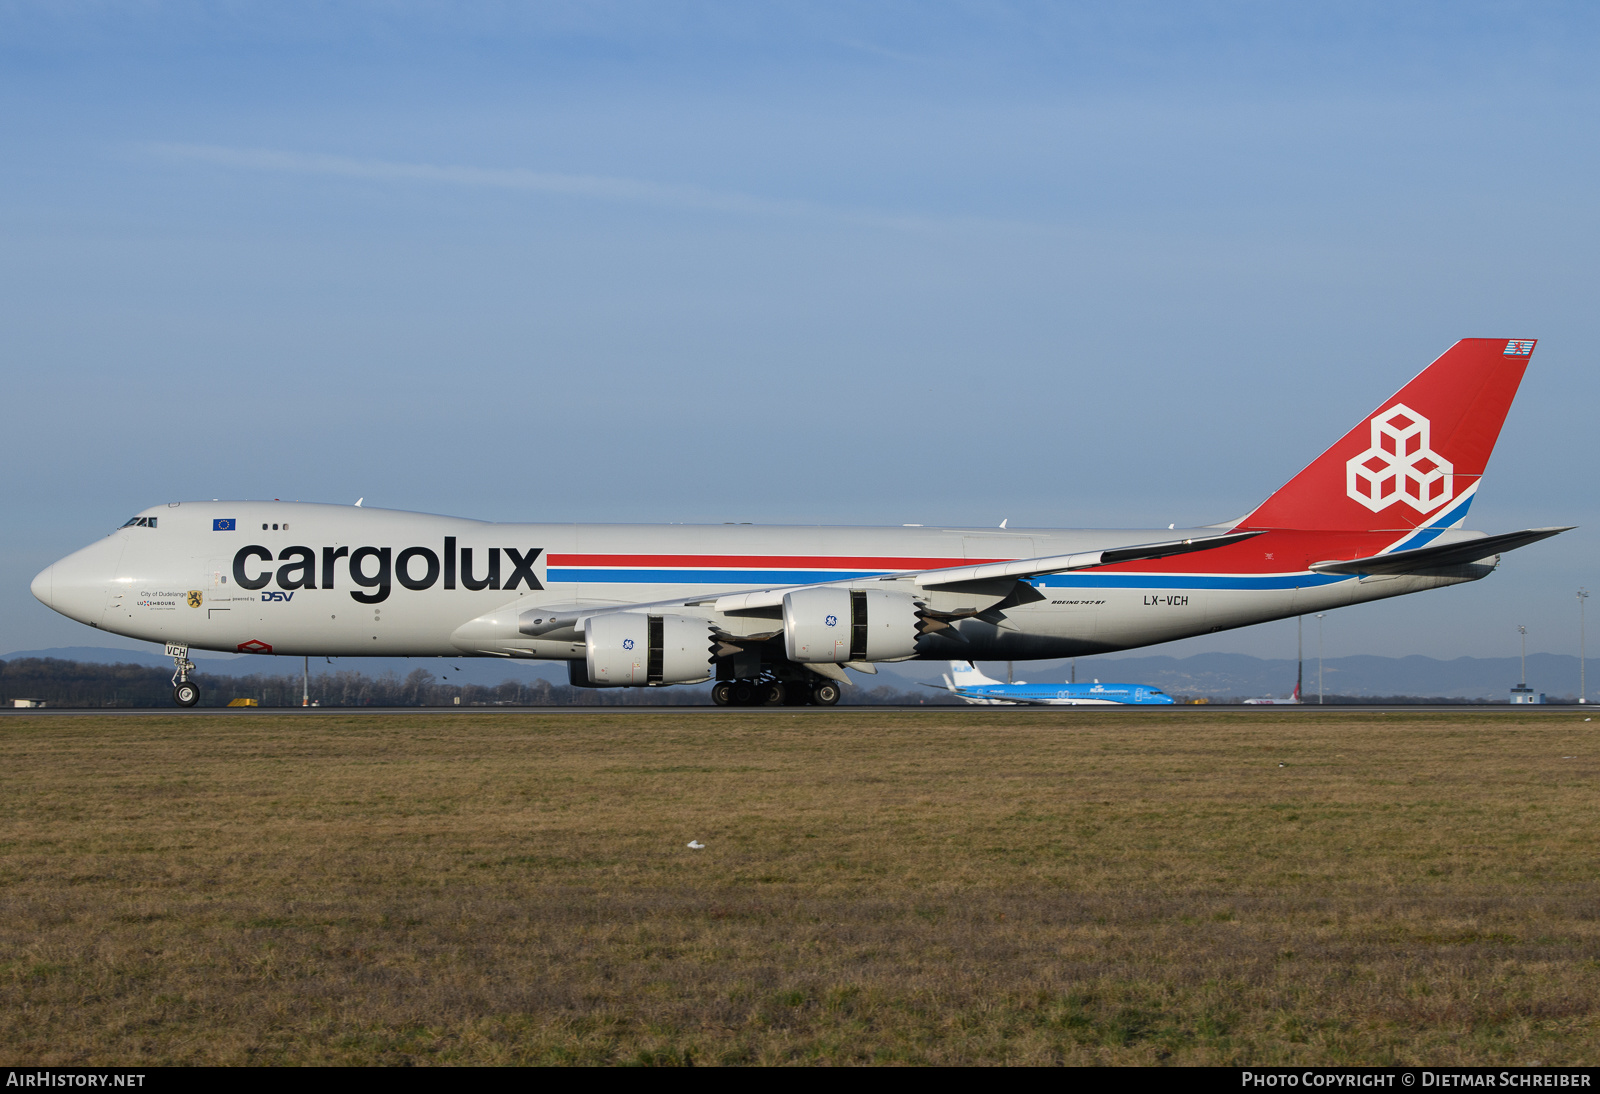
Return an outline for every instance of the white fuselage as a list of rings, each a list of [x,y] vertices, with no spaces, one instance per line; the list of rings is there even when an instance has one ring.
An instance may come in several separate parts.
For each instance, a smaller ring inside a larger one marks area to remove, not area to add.
[[[143,511],[156,525],[125,527],[43,571],[32,586],[41,600],[69,617],[119,635],[210,650],[341,656],[489,655],[568,660],[584,657],[583,639],[569,632],[530,636],[518,623],[533,608],[577,612],[665,602],[734,634],[750,634],[773,625],[761,614],[724,616],[694,598],[859,577],[869,584],[884,573],[959,565],[968,560],[1026,559],[1217,532],[1214,528],[1185,531],[642,525],[502,524],[385,510],[303,503],[183,502]],[[917,658],[1006,659],[1057,658],[1120,650],[1472,580],[1493,566],[1459,567],[1451,574],[1360,577],[1309,572],[1185,573],[1181,557],[1167,571],[1148,573],[1073,572],[1029,579],[1040,599],[1006,608],[997,619],[961,618],[950,627],[960,636],[927,633],[916,641]],[[929,595],[939,609],[982,608],[981,596],[948,590]]]

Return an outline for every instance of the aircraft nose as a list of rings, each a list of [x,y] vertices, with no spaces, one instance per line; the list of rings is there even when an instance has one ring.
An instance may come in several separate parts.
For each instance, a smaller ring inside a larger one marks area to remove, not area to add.
[[[117,581],[117,567],[121,557],[122,545],[115,537],[109,537],[56,561],[37,576],[30,585],[33,595],[53,610],[77,621],[98,626]]]
[[[47,606],[53,607],[53,576],[54,566],[52,565],[39,573],[33,580],[30,587],[32,593],[36,598]]]

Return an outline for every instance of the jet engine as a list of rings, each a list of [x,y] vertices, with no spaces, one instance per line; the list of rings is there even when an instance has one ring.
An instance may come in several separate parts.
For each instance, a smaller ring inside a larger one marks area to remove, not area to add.
[[[645,686],[702,682],[711,676],[711,625],[704,619],[626,611],[589,617],[585,630],[587,686]]]
[[[783,605],[785,651],[789,660],[801,663],[836,663],[905,659],[914,656],[922,622],[917,603],[907,594],[873,590],[867,591],[832,588],[799,589],[784,596]]]

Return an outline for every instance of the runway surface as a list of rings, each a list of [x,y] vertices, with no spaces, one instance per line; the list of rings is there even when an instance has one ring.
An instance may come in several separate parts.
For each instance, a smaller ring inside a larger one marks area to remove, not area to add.
[[[9,970],[0,979],[0,1043],[36,1063],[242,1064],[950,1063],[1201,1065],[1250,1060],[1306,1066],[1415,1059],[1471,1064],[1582,1063],[1600,1056],[1600,933],[1593,910],[1600,744],[1585,708],[1482,706],[1014,708],[927,705],[747,708],[696,706],[19,710],[0,722],[0,875],[5,878]]]
[[[996,716],[1006,713],[1080,712],[1126,716],[1141,714],[1173,714],[1196,717],[1219,713],[1311,715],[1349,713],[1531,715],[1554,717],[1565,715],[1590,717],[1593,706],[1537,704],[1521,705],[1254,705],[1098,706],[1090,707],[1038,706],[939,706],[819,706],[721,707],[712,705],[648,706],[494,706],[374,707],[134,708],[44,708],[0,709],[0,718],[40,716],[71,717],[94,716],[216,716],[250,717],[291,714],[303,716],[477,714],[573,714],[577,715],[744,714],[792,715],[860,712],[875,714],[946,714],[957,713]]]

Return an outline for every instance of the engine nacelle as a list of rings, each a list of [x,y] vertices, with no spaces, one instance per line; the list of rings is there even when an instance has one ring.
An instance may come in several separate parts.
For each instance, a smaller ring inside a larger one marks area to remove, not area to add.
[[[653,615],[642,612],[614,612],[588,618],[585,630],[585,668],[589,686],[642,686],[701,682],[711,677],[711,626],[706,620],[670,615]]]
[[[784,630],[786,657],[799,663],[836,663],[903,659],[915,655],[919,621],[916,602],[906,594],[874,590],[865,591],[830,588],[799,589],[784,596]]]

